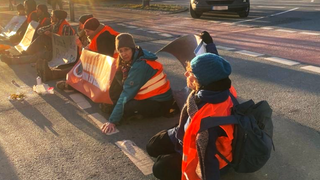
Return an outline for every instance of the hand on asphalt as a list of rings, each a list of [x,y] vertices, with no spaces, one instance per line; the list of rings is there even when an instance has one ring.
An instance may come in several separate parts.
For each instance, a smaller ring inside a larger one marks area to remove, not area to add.
[[[115,130],[115,124],[108,122],[104,124],[101,126],[101,129],[102,133],[106,133],[105,134],[114,132]]]

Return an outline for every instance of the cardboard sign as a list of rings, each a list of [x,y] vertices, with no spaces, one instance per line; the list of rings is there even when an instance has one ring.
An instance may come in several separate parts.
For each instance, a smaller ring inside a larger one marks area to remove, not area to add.
[[[39,23],[34,21],[31,21],[29,24],[27,29],[21,41],[18,45],[15,46],[16,50],[17,50],[21,53],[22,51],[26,51],[27,49],[30,45],[34,36],[37,26],[38,28]]]
[[[75,62],[77,59],[77,52],[76,37],[74,36],[60,36],[56,34],[54,34],[53,33],[52,38],[53,56],[51,61],[47,65],[51,68],[55,68],[61,65],[69,64]]]
[[[187,36],[183,36],[175,40],[168,44],[157,52],[166,52],[171,54],[177,58],[185,68],[185,63],[186,61],[190,61],[196,56],[195,51],[198,48],[196,47],[200,47],[200,49],[198,50],[201,50],[201,46],[199,46],[202,41],[202,40],[199,36],[195,35],[185,35]],[[198,52],[202,52],[203,51],[196,51]]]
[[[80,92],[90,98],[93,102],[100,103],[113,104],[110,98],[109,91],[112,81],[116,72],[116,68],[115,59],[111,57],[84,49],[78,62],[71,70],[67,75],[67,83]]]
[[[16,33],[22,25],[26,20],[26,16],[14,16],[10,21],[2,30],[0,34],[0,36],[5,37],[9,37],[15,35]]]

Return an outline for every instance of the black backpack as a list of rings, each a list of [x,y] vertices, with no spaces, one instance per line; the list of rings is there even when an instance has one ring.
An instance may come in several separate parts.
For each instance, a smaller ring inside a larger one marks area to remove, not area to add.
[[[230,163],[220,152],[216,153],[231,166],[236,172],[243,173],[249,173],[254,172],[258,170],[264,166],[270,157],[271,151],[274,147],[272,139],[273,133],[273,126],[271,117],[272,113],[272,110],[267,102],[268,101],[260,101],[259,103],[255,104],[252,100],[239,104],[235,97],[230,93],[234,106],[232,110],[231,116],[221,117],[209,117],[202,119],[200,128],[199,133],[213,127],[221,125],[234,124],[234,138],[232,142],[232,147],[233,159]]]

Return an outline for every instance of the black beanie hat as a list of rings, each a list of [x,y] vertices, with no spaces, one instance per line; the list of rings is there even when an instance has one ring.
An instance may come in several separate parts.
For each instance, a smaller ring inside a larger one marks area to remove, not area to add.
[[[36,7],[39,9],[44,13],[48,12],[48,10],[47,6],[43,4],[40,4]]]
[[[88,29],[94,31],[100,26],[100,22],[95,18],[91,18],[87,20],[84,24],[84,29]]]
[[[66,19],[67,15],[67,12],[63,10],[54,10],[53,13],[53,15],[57,18],[61,20],[64,19]]]
[[[122,33],[116,36],[115,47],[118,52],[119,52],[119,48],[123,47],[127,47],[132,48],[132,49],[136,47],[136,44],[135,43],[132,35],[128,33]]]
[[[82,15],[79,19],[79,23],[80,21],[83,25],[88,19],[93,18],[93,15],[91,14],[84,14],[86,15]]]

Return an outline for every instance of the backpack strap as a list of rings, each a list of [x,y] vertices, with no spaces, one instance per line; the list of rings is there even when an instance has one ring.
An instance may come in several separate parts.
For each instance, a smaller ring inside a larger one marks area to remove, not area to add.
[[[231,92],[229,93],[231,98],[234,105],[238,105],[240,103],[238,101]]]
[[[201,121],[200,128],[198,132],[199,133],[208,129],[214,127],[222,125],[235,124],[239,124],[238,120],[235,116],[231,115],[230,116],[212,117],[207,117],[202,119]]]

